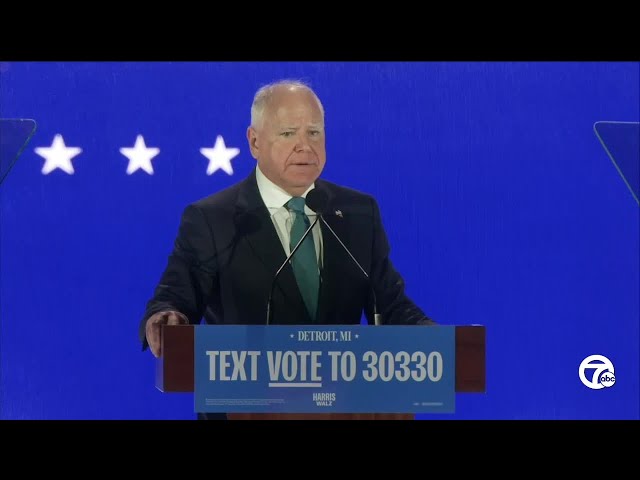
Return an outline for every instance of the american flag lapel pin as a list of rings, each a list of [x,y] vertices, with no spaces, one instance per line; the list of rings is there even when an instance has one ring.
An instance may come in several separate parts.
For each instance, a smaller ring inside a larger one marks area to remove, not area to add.
[[[343,218],[343,214],[342,214],[341,210],[337,210],[336,209],[335,214],[341,218]]]

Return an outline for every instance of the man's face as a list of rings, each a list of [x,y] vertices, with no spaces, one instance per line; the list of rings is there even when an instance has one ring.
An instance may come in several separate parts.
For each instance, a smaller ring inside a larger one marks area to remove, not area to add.
[[[316,180],[323,170],[326,160],[324,124],[321,110],[313,94],[304,89],[289,90],[282,88],[274,94],[264,111],[261,124],[256,129],[249,127],[247,134],[252,154],[257,161],[262,172],[273,182],[294,196],[301,195]]]

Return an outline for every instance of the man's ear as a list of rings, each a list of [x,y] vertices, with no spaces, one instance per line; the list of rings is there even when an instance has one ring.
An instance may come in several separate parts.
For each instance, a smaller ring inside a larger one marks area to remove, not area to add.
[[[254,128],[250,126],[247,130],[247,139],[249,144],[249,148],[253,157],[257,159],[258,157],[258,148],[257,141],[258,135]]]

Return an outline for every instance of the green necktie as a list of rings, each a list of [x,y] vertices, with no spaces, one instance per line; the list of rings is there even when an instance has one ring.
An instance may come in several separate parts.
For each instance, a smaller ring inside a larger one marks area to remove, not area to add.
[[[293,256],[291,260],[293,270],[301,293],[305,304],[312,320],[315,322],[319,291],[319,276],[317,258],[312,232],[310,232]],[[310,225],[310,222],[304,211],[305,199],[301,197],[293,197],[286,205],[288,209],[294,213],[295,217],[291,228],[290,239],[290,252],[296,246]]]

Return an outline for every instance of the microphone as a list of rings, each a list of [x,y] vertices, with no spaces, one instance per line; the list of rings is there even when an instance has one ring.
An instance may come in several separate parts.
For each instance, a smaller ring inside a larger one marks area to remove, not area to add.
[[[369,281],[370,288],[373,300],[373,308],[374,324],[377,326],[381,325],[381,315],[378,311],[375,292],[371,284],[370,277],[344,244],[339,237],[324,218],[324,215],[328,201],[328,197],[326,193],[315,188],[306,195],[305,204],[316,213],[316,219],[305,232],[300,240],[279,268],[273,278],[267,304],[267,325],[271,324],[272,316],[271,302],[276,280],[281,272],[318,221],[322,221],[363,274]]]
[[[326,193],[320,192],[314,188],[307,195],[305,201],[307,206],[318,213],[316,218],[306,230],[301,238],[276,272],[272,280],[271,286],[267,303],[267,315],[266,324],[270,325],[272,318],[272,308],[271,310],[272,298],[276,281],[281,272],[288,263],[308,235],[321,218],[320,211],[324,210],[327,199]]]
[[[370,289],[373,300],[373,308],[374,324],[377,326],[381,325],[382,318],[380,313],[378,312],[376,295],[370,280],[370,277],[367,273],[344,244],[339,237],[324,218],[323,213],[326,203],[326,199],[324,204],[318,204],[323,208],[316,210],[310,206],[307,200],[308,205],[318,213],[318,217],[333,235],[347,253],[369,282]],[[322,193],[326,197],[326,194]]]
[[[305,201],[307,206],[312,210],[319,216],[323,215],[328,203],[328,195],[324,191],[313,188],[307,195]]]
[[[326,193],[320,190],[314,189],[307,195],[306,200],[307,206],[311,209],[316,212],[317,216],[329,230],[347,253],[369,282],[373,300],[373,305],[374,325],[381,325],[381,316],[378,311],[377,306],[377,302],[375,292],[371,284],[370,277],[351,253],[328,223],[326,221],[324,217],[325,210],[328,202],[328,197]]]

